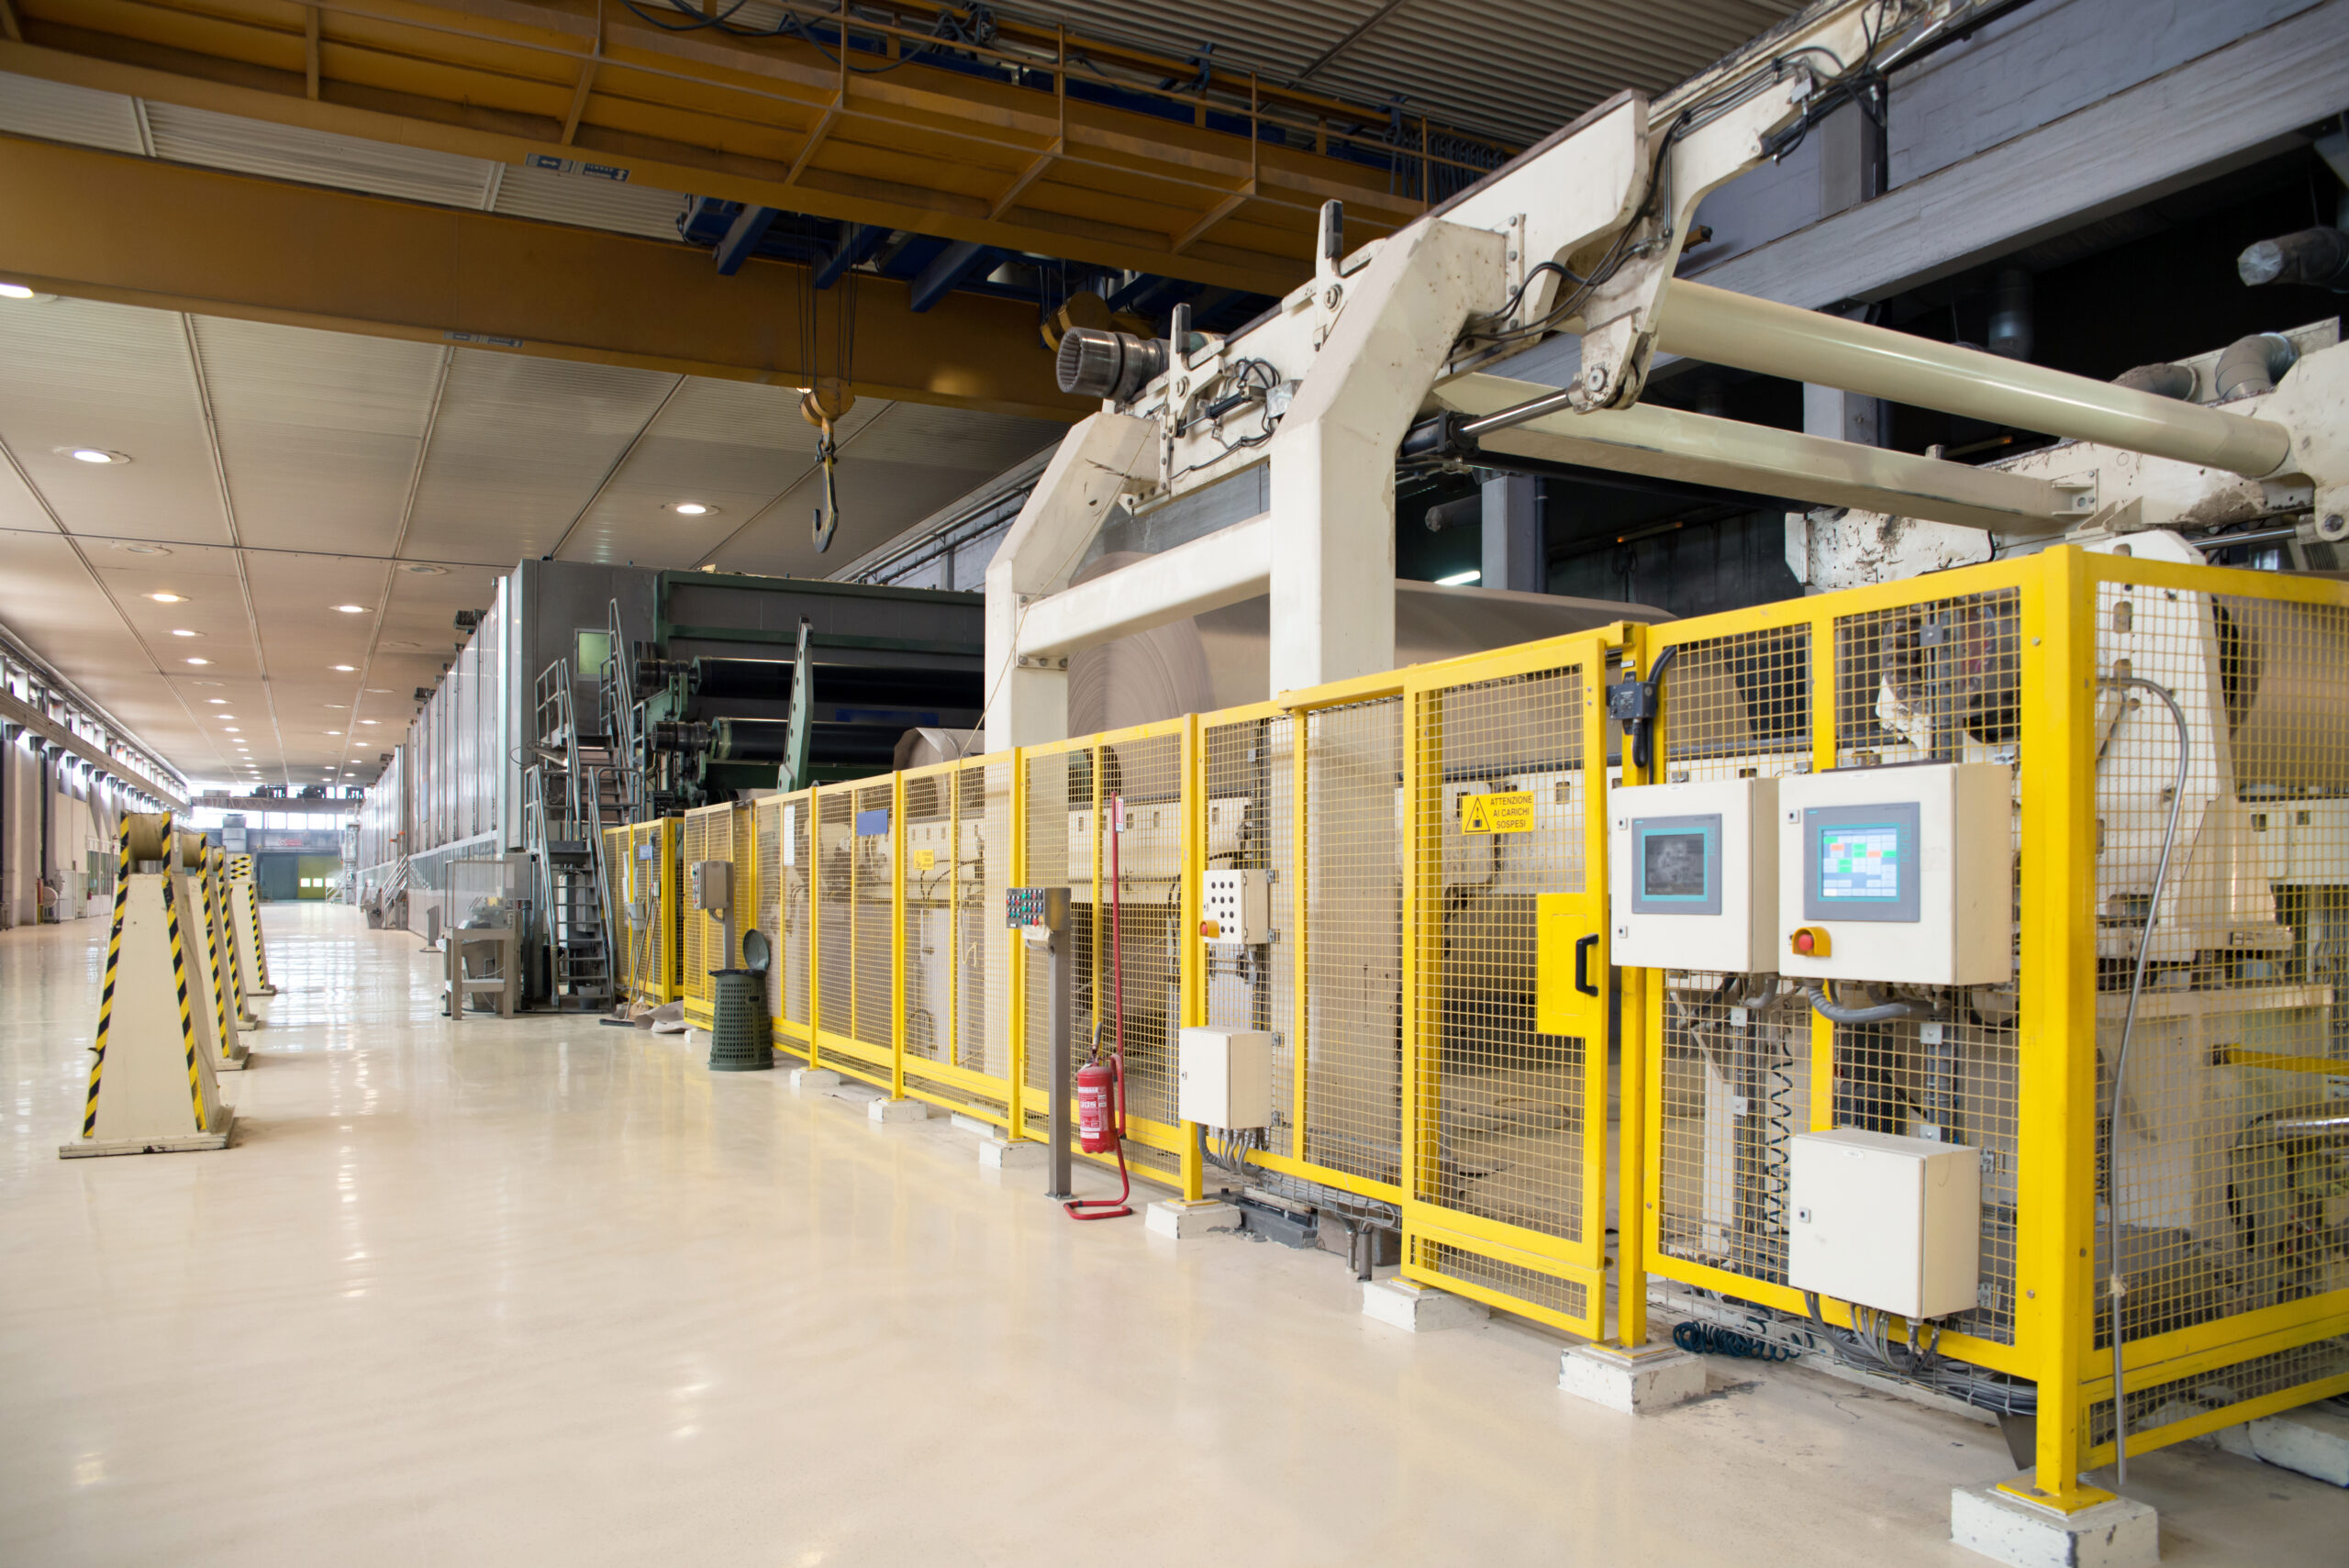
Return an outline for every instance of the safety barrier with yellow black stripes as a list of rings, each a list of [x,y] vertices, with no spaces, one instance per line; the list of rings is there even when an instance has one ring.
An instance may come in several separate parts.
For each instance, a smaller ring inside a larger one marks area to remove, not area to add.
[[[1036,1138],[1047,1116],[1043,958],[1002,924],[1007,887],[1070,887],[1076,1051],[1123,1042],[1136,1171],[1197,1198],[1220,1168],[1400,1230],[1405,1274],[1589,1338],[1643,1344],[1651,1274],[1803,1316],[1938,1385],[2036,1416],[2038,1498],[2068,1509],[2096,1499],[2076,1478],[2114,1450],[2110,1279],[2120,1274],[2122,1407],[2132,1453],[2349,1388],[2349,1173],[2339,1100],[2349,1065],[2349,587],[2324,583],[2072,549],[1658,627],[1623,625],[1286,695],[1277,701],[807,790],[703,815],[701,847],[722,820],[743,921],[767,935],[776,1047],[806,1062]],[[1777,971],[1614,970],[1609,805],[1628,784],[1812,778],[1938,761],[2001,770],[2009,830],[1979,861],[2015,868],[1976,932],[2011,931],[1999,982],[1905,988],[1903,1017],[1835,1025]],[[1981,1167],[1979,1286],[1969,1307],[1916,1328],[1790,1284],[1787,1264],[1794,1139],[1838,1128],[1967,1148]],[[1174,1111],[1179,1030],[1197,1024],[1273,1036],[1273,1113],[1262,1129],[1201,1129]],[[1662,670],[1647,765],[1609,714],[1612,688]],[[1267,894],[1268,931],[1229,934],[1202,910],[1241,884]],[[674,897],[677,851],[632,831],[625,864]],[[2124,1029],[2132,1040],[2121,1095],[2110,1093]]]

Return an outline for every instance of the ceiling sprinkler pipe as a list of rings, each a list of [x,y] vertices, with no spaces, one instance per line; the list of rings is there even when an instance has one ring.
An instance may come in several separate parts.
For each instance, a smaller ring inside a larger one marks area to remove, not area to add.
[[[1876,396],[1909,405],[2258,477],[2274,474],[2290,459],[2292,433],[2277,423],[2184,403],[2046,368],[1681,280],[1664,295],[1657,347],[1662,350],[1731,367]]]

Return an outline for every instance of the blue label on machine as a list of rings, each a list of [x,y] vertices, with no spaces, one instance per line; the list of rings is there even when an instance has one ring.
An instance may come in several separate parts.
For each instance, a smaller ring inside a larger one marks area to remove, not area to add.
[[[866,838],[886,836],[890,830],[890,810],[887,806],[856,812],[853,830],[858,838]]]

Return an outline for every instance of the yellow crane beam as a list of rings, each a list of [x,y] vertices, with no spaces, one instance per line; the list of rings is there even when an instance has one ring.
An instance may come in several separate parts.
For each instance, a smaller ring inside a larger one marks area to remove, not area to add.
[[[1422,213],[1448,173],[1488,167],[1508,150],[1408,119],[1046,29],[1006,24],[989,45],[956,44],[961,61],[1020,72],[1019,82],[950,68],[928,54],[937,6],[900,4],[906,26],[848,17],[852,50],[837,48],[844,9],[793,6],[794,32],[759,38],[655,25],[665,1],[529,0],[13,0],[19,39],[0,39],[0,70],[284,124],[511,162],[535,153],[607,161],[639,183],[1277,295],[1311,274],[1316,210],[1328,198],[1346,202],[1353,241],[1387,233]],[[1085,100],[1083,83],[1105,81],[1186,119]]]
[[[163,308],[731,379],[807,386],[812,378],[801,321],[810,277],[805,266],[754,261],[731,278],[716,273],[707,253],[681,244],[292,183],[34,140],[0,136],[0,210],[39,218],[0,225],[0,276],[45,292]],[[909,311],[906,283],[869,276],[818,299],[818,345],[832,339],[839,302],[852,298],[856,314],[852,387],[861,395],[1050,418],[1073,419],[1094,405],[1061,395],[1030,303],[953,293],[923,316]]]

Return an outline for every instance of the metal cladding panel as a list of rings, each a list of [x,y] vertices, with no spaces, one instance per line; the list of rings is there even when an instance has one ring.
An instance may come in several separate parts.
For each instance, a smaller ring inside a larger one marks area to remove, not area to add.
[[[484,160],[270,123],[159,102],[148,102],[145,109],[157,156],[172,161],[446,206],[482,208],[488,203],[494,165]]]
[[[655,187],[513,163],[503,168],[492,209],[499,214],[673,240],[678,239],[677,221],[690,198],[683,194]]]
[[[509,562],[546,554],[578,517],[679,378],[661,373],[459,349],[453,357],[410,527],[409,553],[438,559]]]
[[[124,95],[11,73],[0,73],[0,131],[136,154],[145,151],[133,99]]]
[[[70,532],[179,543],[228,543],[186,330],[179,315],[100,302],[59,298],[0,310],[0,425],[17,461]],[[84,464],[65,454],[78,446],[119,450],[133,458],[128,464]]]
[[[195,317],[193,323],[236,500],[240,538],[260,547],[316,548],[320,518],[332,518],[338,549],[357,554],[389,555],[398,540],[406,490],[429,419],[432,393],[447,350],[435,345],[213,317]]]

